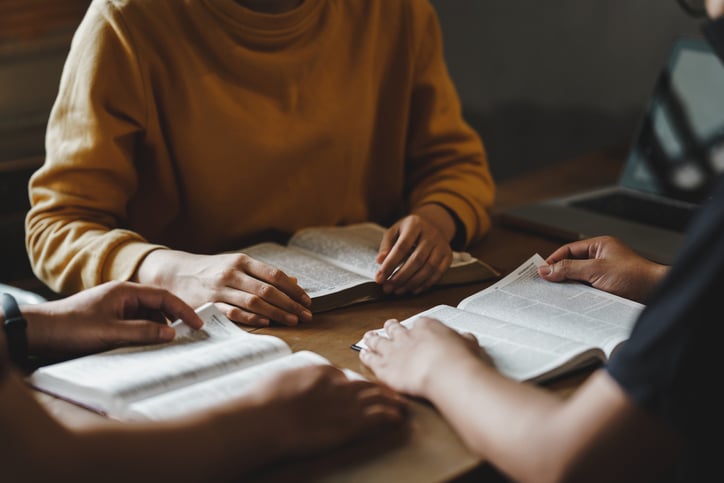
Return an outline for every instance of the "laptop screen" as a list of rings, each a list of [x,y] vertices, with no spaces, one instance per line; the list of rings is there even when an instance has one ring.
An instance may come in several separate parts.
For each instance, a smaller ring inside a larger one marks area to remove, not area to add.
[[[708,195],[717,175],[724,171],[724,66],[705,40],[692,38],[677,39],[667,64],[660,74],[652,97],[641,123],[620,181],[623,186],[700,204]]]

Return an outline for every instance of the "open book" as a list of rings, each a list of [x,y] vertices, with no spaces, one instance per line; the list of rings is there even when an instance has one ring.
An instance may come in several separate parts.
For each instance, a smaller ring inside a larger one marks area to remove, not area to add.
[[[373,280],[379,267],[375,260],[385,230],[382,226],[372,223],[361,223],[344,226],[314,227],[300,230],[291,237],[286,246],[273,242],[264,242],[239,250],[254,258],[274,266],[297,278],[300,286],[305,289],[312,300],[312,312],[319,312],[359,302],[381,298],[383,294],[381,286]],[[487,280],[501,275],[495,269],[466,252],[454,252],[451,266],[437,285],[457,284]]]
[[[293,352],[283,340],[273,336],[248,333],[226,318],[212,303],[198,307],[197,312],[205,323],[201,330],[193,330],[180,321],[175,321],[176,338],[167,344],[121,348],[81,357],[42,367],[28,376],[28,382],[38,389],[115,419],[124,420],[163,420],[191,413],[223,403],[246,393],[260,376],[288,368],[331,363],[320,355],[309,351]]]
[[[537,267],[546,262],[537,253],[515,270],[495,284],[464,299],[456,306],[438,305],[401,322],[408,327],[414,325],[416,319],[422,316],[436,318],[457,331],[473,333],[490,356],[496,366],[503,374],[520,381],[544,382],[577,369],[607,361],[619,346],[628,339],[634,324],[644,305],[577,282],[555,283],[544,280],[537,274]],[[365,346],[360,340],[351,347],[359,350]]]

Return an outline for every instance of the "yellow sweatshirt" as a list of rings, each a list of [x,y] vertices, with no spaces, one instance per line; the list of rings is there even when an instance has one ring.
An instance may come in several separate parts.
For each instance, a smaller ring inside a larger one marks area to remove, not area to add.
[[[30,180],[31,209],[26,220],[27,248],[35,274],[57,292],[70,293],[107,281],[129,279],[148,252],[163,247],[208,254],[242,247],[270,230],[289,234],[305,226],[342,224],[371,220],[387,226],[422,204],[438,202],[453,212],[464,227],[465,244],[479,240],[489,229],[494,186],[481,140],[462,118],[459,100],[446,68],[437,16],[427,0],[307,0],[288,14],[263,14],[246,9],[233,0],[94,0],[74,37],[47,128],[45,163]]]

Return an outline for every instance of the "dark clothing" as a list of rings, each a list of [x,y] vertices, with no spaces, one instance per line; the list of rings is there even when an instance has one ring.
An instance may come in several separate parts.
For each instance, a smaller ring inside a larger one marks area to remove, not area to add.
[[[669,424],[682,435],[686,443],[685,453],[671,477],[677,481],[707,481],[720,472],[721,442],[724,429],[724,399],[718,386],[724,377],[724,265],[724,177],[720,176],[711,197],[691,223],[681,250],[667,275],[641,315],[628,341],[609,363],[607,370],[636,403]],[[720,58],[724,60],[724,18],[704,24],[703,33]]]
[[[711,197],[691,223],[681,250],[667,275],[641,315],[628,341],[609,363],[607,370],[636,403],[669,424],[683,436],[686,445],[684,457],[677,463],[672,479],[679,481],[707,481],[720,472],[721,439],[724,431],[724,399],[718,386],[724,377],[724,237],[724,176],[720,175]],[[702,32],[720,59],[724,59],[724,18],[705,23]]]
[[[683,246],[670,271],[648,303],[636,324],[629,340],[612,359],[607,369],[610,374],[637,403],[671,425],[684,436],[687,446],[686,455],[677,468],[676,481],[704,481],[720,471],[720,453],[724,416],[724,400],[719,383],[724,376],[724,267],[724,180],[721,176],[712,197],[693,220]]]

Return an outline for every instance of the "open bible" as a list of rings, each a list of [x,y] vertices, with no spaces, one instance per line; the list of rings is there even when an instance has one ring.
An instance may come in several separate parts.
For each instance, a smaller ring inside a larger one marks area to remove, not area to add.
[[[373,280],[379,267],[375,260],[385,230],[382,226],[372,223],[360,223],[344,226],[314,227],[303,229],[295,233],[285,245],[274,242],[264,242],[239,250],[252,257],[281,269],[288,275],[296,277],[300,286],[305,289],[312,300],[312,312],[319,312],[383,297],[382,287]],[[454,252],[452,264],[437,285],[456,284],[486,280],[500,276],[497,270],[466,252]]]
[[[201,330],[193,330],[180,321],[175,321],[176,338],[167,344],[121,348],[77,358],[41,367],[27,377],[27,381],[37,389],[69,401],[114,419],[125,420],[163,420],[191,413],[223,403],[245,394],[259,377],[284,369],[317,364],[329,364],[328,360],[318,354],[307,351],[293,352],[283,340],[273,336],[248,333],[237,326],[220,312],[212,303],[198,307],[197,312],[205,323]]]
[[[554,283],[542,279],[537,272],[537,267],[545,263],[541,255],[535,254],[511,273],[493,285],[462,300],[457,306],[438,305],[401,322],[410,328],[419,317],[425,316],[438,319],[456,331],[473,333],[500,371],[513,379],[541,383],[583,367],[605,362],[629,337],[634,324],[644,305],[577,282]],[[365,346],[361,339],[352,348],[361,349]]]

